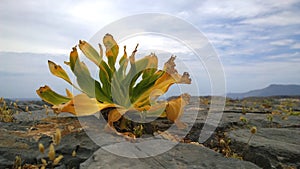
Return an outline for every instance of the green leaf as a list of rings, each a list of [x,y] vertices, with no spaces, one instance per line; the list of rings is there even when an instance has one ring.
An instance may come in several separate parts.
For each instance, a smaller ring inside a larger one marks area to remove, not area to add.
[[[78,62],[76,67],[74,71],[74,75],[75,74],[77,78],[77,82],[81,89],[90,97],[96,98],[97,100],[102,102],[106,101],[107,102],[111,102],[111,100],[109,96],[104,93],[99,82],[92,78],[89,71],[83,62]]]
[[[151,105],[151,108],[147,111],[146,112],[146,116],[149,117],[155,117],[153,118],[164,117],[165,115],[165,109],[167,105],[167,103],[165,102],[161,102],[163,103],[157,103],[153,105]]]
[[[73,50],[70,55],[70,66],[77,79],[77,82],[82,91],[88,95],[89,97],[96,98],[98,101],[103,102],[111,102],[110,96],[106,95],[103,91],[99,82],[92,78],[88,69],[86,65],[82,62],[80,62],[76,48],[73,48]]]
[[[147,68],[148,60],[147,58],[143,58],[135,62],[131,62],[131,66],[129,71],[122,83],[126,84],[130,84],[129,88],[133,88],[132,87],[135,83],[138,78],[145,69]]]
[[[55,76],[56,76],[63,79],[69,83],[72,84],[71,80],[70,79],[65,71],[61,66],[56,64],[53,62],[49,60],[48,59],[48,64],[50,72]]]
[[[160,78],[163,74],[162,70],[161,72],[157,72],[157,73],[150,76],[146,77],[143,79],[133,88],[132,93],[134,93],[132,100],[132,102],[135,102],[137,98],[139,98],[145,91],[145,89],[148,89],[153,87],[158,78]]]
[[[79,42],[79,46],[80,50],[84,53],[84,55],[98,66],[100,66],[100,64],[102,60],[102,53],[99,54],[90,44],[85,41],[81,40]]]
[[[36,92],[44,101],[53,105],[58,105],[66,103],[72,99],[67,97],[66,97],[59,94],[58,94],[51,89],[51,88],[46,85],[44,87],[40,87]]]
[[[107,62],[102,61],[100,64],[99,76],[100,82],[101,80],[103,90],[107,96],[111,96],[111,85],[112,73],[110,69],[106,63]]]
[[[174,84],[176,83],[179,84],[190,84],[191,82],[191,80],[188,73],[186,72],[183,73],[183,75],[180,75],[175,68],[175,66],[176,66],[174,62],[175,58],[174,56],[170,56],[172,57],[165,63],[164,67],[164,71],[157,71],[159,72],[163,72],[163,73],[155,82],[153,86],[149,88],[145,88],[139,96],[140,97],[137,97],[133,103],[133,105],[139,106],[143,106],[149,102],[149,98],[150,94],[154,91],[158,91],[155,93],[156,97],[168,91],[169,87]]]
[[[148,56],[145,57],[149,59],[149,62],[147,66],[147,69],[144,70],[142,78],[144,79],[145,78],[151,76],[157,71],[158,65],[158,60],[157,56],[153,53],[152,53]]]
[[[127,75],[127,80],[131,78],[130,89],[132,89],[136,82],[136,81],[141,74],[146,72],[150,69],[154,69],[150,71],[150,75],[149,72],[147,75],[143,75],[143,78],[146,78],[147,76],[151,76],[156,70],[157,68],[157,57],[154,55],[148,55],[150,56],[145,56],[145,57],[138,60],[132,63],[131,64],[131,68]],[[154,71],[153,73],[151,72]],[[137,75],[139,76],[136,76]]]
[[[120,66],[117,72],[118,76],[118,79],[119,77],[121,82],[124,78],[126,73],[126,71],[128,64],[127,54],[126,50],[126,46],[124,46],[124,53],[120,60],[119,59],[119,64]]]
[[[128,89],[125,88],[124,84],[121,83],[119,77],[118,79],[117,74],[115,74],[115,76],[113,78],[111,88],[112,92],[113,100],[115,103],[125,107],[129,106],[126,104],[129,103],[129,96]]]
[[[129,90],[129,83],[125,84],[122,82],[124,82],[125,74],[128,62],[126,50],[126,46],[124,46],[124,53],[122,57],[119,61],[119,65],[120,65],[119,69],[115,72],[113,78],[112,77],[112,82],[111,89],[113,93],[114,101],[123,106],[128,108],[129,106],[130,108]],[[116,96],[117,94],[117,98]]]
[[[112,75],[112,71],[106,63],[102,58],[103,52],[102,46],[99,43],[100,52],[100,56],[98,53],[90,44],[84,41],[79,41],[79,47],[87,58],[88,58],[93,62],[100,68],[99,75],[100,81],[102,82],[103,86],[103,90],[108,98],[111,94],[110,89],[111,88],[110,85]],[[79,58],[75,56],[75,57],[73,56],[74,60],[73,58],[74,61],[78,59]],[[77,51],[73,51],[76,52],[77,54]],[[74,55],[76,55],[75,53]],[[74,62],[73,64],[75,64]]]

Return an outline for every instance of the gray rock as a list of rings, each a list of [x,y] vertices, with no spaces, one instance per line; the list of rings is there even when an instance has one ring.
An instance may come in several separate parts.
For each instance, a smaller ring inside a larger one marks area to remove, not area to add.
[[[54,118],[56,117],[47,119],[32,121],[25,121],[13,123],[0,123],[1,126],[0,131],[0,168],[12,168],[16,156],[20,156],[23,164],[41,164],[40,158],[47,159],[48,148],[52,140],[52,136],[54,135],[56,128],[60,128],[62,135],[62,139],[60,144],[55,146],[56,153],[57,155],[62,154],[64,157],[60,163],[58,167],[65,168],[73,168],[71,167],[79,168],[79,164],[89,158],[99,147],[86,135],[77,119],[73,117],[64,117]],[[45,154],[40,153],[38,147],[38,143],[42,143],[45,148]],[[77,149],[76,157],[72,157],[72,152]]]
[[[232,148],[237,151],[243,153],[244,159],[253,162],[261,167],[266,168],[275,167],[281,164],[288,166],[300,167],[300,161],[299,163],[300,155],[300,133],[299,129],[295,128],[258,128],[258,132],[251,139],[248,146],[247,143],[251,134],[250,133],[249,129],[242,129],[234,130],[229,133],[232,143]]]
[[[254,126],[266,128],[271,128],[275,127],[286,128],[300,127],[300,122],[299,124],[300,116],[290,116],[286,119],[284,120],[283,121],[282,116],[276,115],[273,116],[273,120],[272,122],[268,121],[267,116],[267,114],[251,113],[244,114],[238,113],[223,113],[222,118],[220,122],[218,127],[225,128],[229,128],[234,126],[237,127],[242,127],[246,125],[250,126]],[[245,124],[240,121],[240,120],[241,115],[242,116],[246,118],[248,122]]]
[[[20,155],[21,156],[25,155],[26,154],[26,158],[27,158],[26,162],[34,162],[35,157],[39,155],[38,150],[35,145],[33,144],[32,143],[32,139],[23,137],[23,136],[26,132],[26,127],[22,126],[11,125],[14,123],[0,123],[1,127],[0,132],[0,168],[6,168],[9,167],[10,169],[14,162],[16,156]],[[33,149],[37,150],[38,151],[32,151]],[[28,154],[27,154],[24,152],[28,152]]]
[[[52,117],[75,117],[71,114],[67,113],[62,113],[58,115],[54,113],[52,109],[48,108],[48,109],[35,110],[28,112],[23,111],[13,115],[15,120],[18,121],[24,122],[25,121],[29,121],[27,122],[33,121],[37,121],[41,120],[45,118]]]
[[[244,160],[250,161],[264,168],[273,168],[281,166],[285,167],[290,166],[300,166],[296,159],[300,159],[299,153],[300,149],[300,139],[299,134],[300,120],[300,116],[290,116],[285,120],[282,119],[280,115],[274,115],[272,122],[268,121],[267,114],[255,113],[248,113],[244,114],[235,112],[226,112],[222,114],[222,118],[217,126],[216,130],[221,132],[228,131],[232,140],[230,147],[232,147],[234,151],[240,154],[243,153]],[[199,111],[197,119],[192,129],[187,136],[187,138],[193,141],[198,141],[199,135],[203,128],[207,114],[204,109]],[[254,139],[250,141],[251,146],[247,149],[244,148],[250,136],[249,127],[257,126],[259,133],[252,138]],[[210,141],[215,141],[216,133],[216,132],[203,144],[209,145]],[[246,124],[240,121],[240,116],[244,116],[248,121]],[[189,108],[186,113],[192,112],[197,110]]]
[[[197,145],[188,144],[184,144],[180,143],[171,150],[157,156],[150,157],[146,158],[132,158],[122,157],[108,152],[101,148],[97,151],[85,162],[81,164],[81,168],[85,169],[110,168],[127,168],[138,169],[142,168],[146,169],[151,168],[176,168],[191,169],[189,168],[206,169],[212,168],[214,169],[218,168],[227,169],[238,168],[251,169],[260,168],[255,165],[249,162],[239,160],[231,158],[226,158],[219,154],[207,148]]]
[[[281,116],[275,115],[272,123],[266,119],[267,113],[271,111],[262,107],[258,99],[254,105],[251,100],[244,103],[238,100],[234,100],[227,105],[220,121],[212,115],[211,120],[216,120],[208,127],[213,131],[203,130],[203,126],[208,123],[207,119],[211,114],[208,113],[210,105],[204,105],[198,97],[191,97],[191,104],[185,107],[185,112],[181,120],[187,124],[192,129],[180,130],[176,130],[168,129],[173,125],[167,119],[161,119],[155,122],[160,131],[168,130],[181,138],[185,136],[187,141],[199,141],[199,135],[204,133],[212,136],[203,144],[207,146],[211,140],[218,144],[218,133],[228,132],[231,139],[230,148],[239,155],[243,156],[244,161],[224,157],[207,148],[197,145],[185,144],[181,143],[170,150],[158,155],[153,155],[158,151],[165,148],[164,143],[165,139],[161,142],[156,140],[162,140],[161,136],[155,136],[156,141],[148,144],[138,144],[135,148],[110,146],[119,143],[125,144],[129,143],[122,137],[113,135],[103,131],[105,122],[104,122],[93,116],[80,118],[78,119],[69,114],[60,114],[57,119],[54,114],[49,108],[49,114],[47,117],[43,102],[19,102],[19,114],[14,115],[16,123],[0,123],[0,168],[11,168],[16,155],[21,155],[23,163],[40,164],[40,158],[47,158],[47,149],[52,139],[53,133],[58,126],[62,131],[63,135],[61,145],[55,146],[57,154],[61,154],[65,156],[56,168],[78,168],[82,162],[81,168],[258,168],[257,166],[264,168],[277,168],[296,167],[300,168],[299,143],[299,125],[300,116],[289,116],[286,120],[282,120]],[[258,126],[258,133],[251,139],[249,147],[246,144],[250,135],[249,126]],[[46,149],[46,154],[41,154],[38,150],[37,143],[42,142]],[[127,158],[122,156],[129,156],[153,156],[146,158]],[[240,116],[245,116],[248,120],[247,124],[240,122]],[[107,151],[107,146],[119,153],[115,155]],[[150,134],[142,137],[141,141],[154,137]],[[23,112],[28,104],[31,114]],[[71,156],[72,151],[77,149],[77,154],[75,158]],[[246,106],[247,113],[242,115],[244,106]],[[72,129],[72,133],[67,131]],[[36,131],[36,135],[32,135]],[[146,154],[144,150],[148,150]]]
[[[290,116],[286,118],[288,119],[283,120],[281,115],[273,115],[273,120],[272,122],[268,121],[267,116],[267,114],[263,114],[249,113],[245,114],[247,115],[243,115],[244,117],[248,119],[249,125],[254,126],[268,128],[278,128],[276,127],[285,128],[291,128],[300,127],[300,122],[299,124],[300,116]],[[239,116],[237,116],[238,121],[239,120]]]

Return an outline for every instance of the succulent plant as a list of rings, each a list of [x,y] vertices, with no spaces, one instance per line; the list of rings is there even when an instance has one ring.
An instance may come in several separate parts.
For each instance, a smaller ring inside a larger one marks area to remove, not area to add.
[[[48,61],[48,65],[51,73],[56,76],[63,79],[82,93],[75,96],[66,88],[66,97],[55,92],[49,86],[40,87],[36,92],[43,100],[51,104],[55,113],[67,112],[77,116],[91,115],[99,111],[109,110],[108,114],[107,125],[110,129],[114,129],[113,123],[123,118],[126,113],[132,113],[145,114],[146,118],[150,116],[162,117],[166,117],[181,128],[185,125],[179,120],[183,112],[183,108],[189,101],[189,94],[183,94],[169,101],[158,101],[157,98],[168,91],[169,87],[175,83],[190,84],[191,80],[187,72],[180,75],[175,68],[175,56],[173,56],[164,64],[164,68],[161,70],[158,69],[158,57],[153,53],[138,60],[135,59],[138,45],[128,58],[126,50],[126,46],[124,46],[124,52],[118,61],[118,67],[116,63],[119,52],[119,47],[112,35],[106,34],[103,39],[103,43],[106,49],[105,53],[106,61],[103,57],[103,48],[99,43],[99,51],[93,48],[88,42],[80,40],[78,46],[82,53],[99,68],[99,81],[92,77],[87,66],[80,59],[77,50],[77,46],[73,47],[69,59],[65,64],[68,65],[76,77],[77,84],[73,83],[63,68],[52,61]]]

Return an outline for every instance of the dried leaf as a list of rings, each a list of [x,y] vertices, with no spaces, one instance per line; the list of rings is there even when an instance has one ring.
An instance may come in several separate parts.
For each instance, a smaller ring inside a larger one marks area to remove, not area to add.
[[[42,158],[41,161],[44,166],[48,165],[47,164],[47,161],[46,160]]]
[[[49,159],[53,161],[55,158],[55,149],[53,144],[50,144],[49,149],[48,155]]]
[[[56,129],[55,138],[55,144],[58,145],[60,143],[61,139],[61,132],[59,128]]]
[[[58,157],[54,159],[53,164],[54,165],[58,165],[61,160],[63,159],[63,155],[59,155]]]
[[[114,109],[110,111],[108,115],[108,123],[112,125],[112,123],[118,121],[122,116],[123,115],[125,114],[127,110],[125,109]]]
[[[44,153],[44,145],[41,143],[39,143],[38,148],[39,146],[39,151],[42,153]]]
[[[72,157],[76,157],[76,151],[74,149],[72,152]]]
[[[178,74],[177,70],[175,69],[175,65],[176,66],[174,62],[175,58],[173,55],[165,64],[164,69],[164,71],[158,71],[157,74],[160,73],[162,73],[162,75],[156,80],[154,85],[146,90],[144,90],[142,94],[139,95],[139,99],[138,97],[134,102],[134,105],[143,106],[149,104],[150,93],[151,94],[153,90],[161,91],[157,93],[167,93],[166,92],[173,83],[189,84],[191,83],[191,79],[189,78],[189,74],[185,72],[183,75]],[[161,95],[162,94],[159,94],[157,97]]]

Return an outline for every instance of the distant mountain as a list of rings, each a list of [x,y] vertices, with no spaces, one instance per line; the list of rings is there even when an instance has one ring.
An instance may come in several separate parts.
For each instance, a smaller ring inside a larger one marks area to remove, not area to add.
[[[296,96],[296,95],[300,96],[300,85],[281,85],[273,84],[265,88],[256,90],[252,90],[248,92],[242,93],[229,93],[228,92],[227,97],[233,98],[237,98],[254,97],[258,97],[277,96]]]

